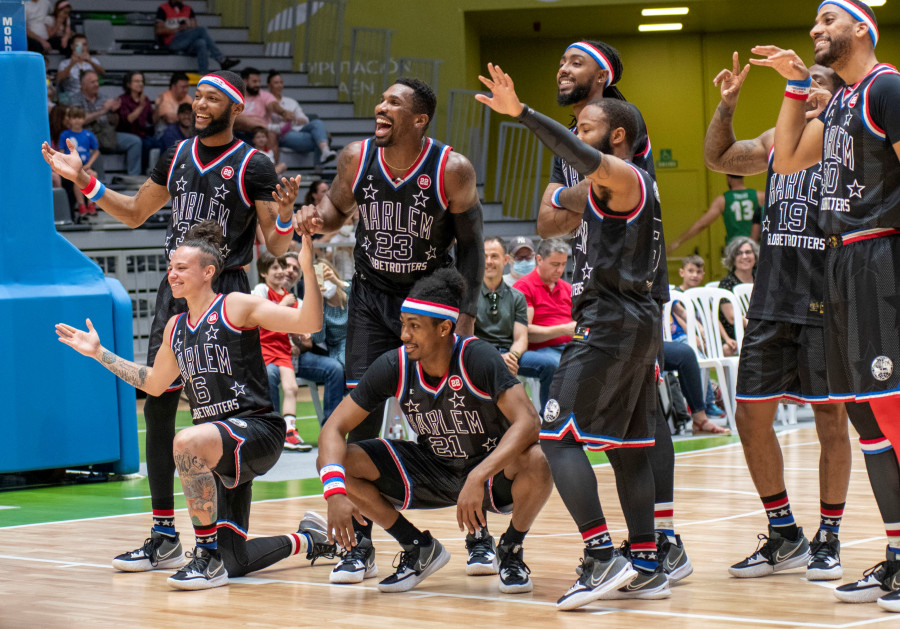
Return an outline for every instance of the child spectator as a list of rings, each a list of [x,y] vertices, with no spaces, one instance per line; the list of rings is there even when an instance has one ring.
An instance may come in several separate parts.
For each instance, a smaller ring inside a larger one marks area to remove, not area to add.
[[[269,374],[278,373],[284,396],[284,400],[281,407],[286,425],[284,449],[307,452],[311,450],[311,446],[302,440],[296,430],[296,411],[298,388],[291,358],[291,344],[288,334],[275,332],[260,328],[260,340],[263,358]],[[261,251],[257,263],[258,272],[262,282],[254,287],[252,294],[265,298],[275,303],[288,307],[297,308],[301,302],[284,288],[286,261],[283,255],[277,258],[267,251]],[[277,384],[273,387],[273,378],[269,377],[270,395],[273,407],[277,409],[279,398]]]
[[[282,162],[276,163],[275,150],[268,147],[269,134],[266,128],[260,126],[252,129],[252,143],[254,148],[268,157],[275,165],[276,174],[282,174],[287,168],[286,163]]]
[[[62,132],[59,139],[61,149],[68,154],[73,150],[77,151],[82,161],[84,170],[90,175],[96,177],[96,171],[92,169],[92,165],[98,159],[100,152],[97,138],[90,130],[84,129],[86,114],[84,109],[78,106],[69,108],[66,118],[68,129]],[[86,203],[85,195],[75,186],[74,191],[79,220],[88,215],[97,215],[95,203]]]

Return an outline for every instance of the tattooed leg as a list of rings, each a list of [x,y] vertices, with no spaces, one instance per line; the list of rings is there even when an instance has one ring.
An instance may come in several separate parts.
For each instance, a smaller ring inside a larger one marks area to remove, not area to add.
[[[178,433],[174,442],[174,457],[191,519],[195,527],[200,526],[214,526],[217,519],[217,492],[216,483],[212,470],[221,458],[222,448],[219,432],[213,425],[205,424],[185,429]]]

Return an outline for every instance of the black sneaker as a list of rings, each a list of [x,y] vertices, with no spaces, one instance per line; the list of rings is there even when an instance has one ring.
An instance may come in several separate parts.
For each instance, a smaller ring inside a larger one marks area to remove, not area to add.
[[[180,543],[178,533],[173,537],[151,530],[151,537],[146,539],[142,547],[130,552],[121,554],[114,558],[112,562],[113,567],[119,570],[127,572],[135,572],[148,571],[156,569],[166,569],[179,568],[185,564],[185,554]]]
[[[193,553],[185,553],[192,560],[166,581],[174,588],[184,590],[197,590],[208,589],[223,586],[228,583],[228,575],[223,562],[217,549],[207,549],[200,547],[195,547]]]
[[[865,603],[878,601],[887,594],[900,589],[900,561],[895,554],[888,550],[886,554],[886,560],[865,571],[862,579],[856,582],[839,586],[834,591],[836,597],[843,602],[854,603]],[[890,605],[890,599],[886,602]]]
[[[317,559],[322,558],[332,559],[336,556],[337,550],[336,544],[328,542],[327,529],[327,521],[318,513],[311,511],[307,511],[304,516],[299,525],[298,533],[306,535],[309,543],[309,545],[306,557],[314,564]]]
[[[820,529],[810,544],[810,556],[807,567],[806,578],[811,581],[839,579],[843,574],[840,558],[840,540],[830,531],[826,529]]]
[[[898,589],[877,599],[877,604],[884,609],[891,612],[900,612],[900,589]]]
[[[344,551],[341,555],[341,559],[332,571],[329,578],[331,583],[359,583],[368,578],[372,578],[378,575],[378,569],[375,563],[374,548],[371,541],[361,533],[356,532],[357,544],[348,551]]]
[[[227,70],[239,64],[241,60],[234,58],[226,57],[220,62],[220,66],[222,70]]]
[[[600,600],[630,599],[634,598],[643,599],[661,599],[670,597],[669,581],[660,564],[654,572],[646,572],[640,569],[636,569],[637,575],[629,583],[617,589],[611,590],[600,596]]]
[[[809,544],[805,537],[801,527],[799,531],[799,538],[793,542],[783,537],[769,525],[769,535],[759,534],[758,538],[760,542],[756,552],[742,561],[731,566],[728,571],[735,577],[748,578],[767,576],[776,572],[807,566],[809,558]]]
[[[415,543],[411,545],[401,545],[403,551],[397,554],[399,559],[395,564],[396,572],[378,584],[378,589],[383,592],[401,592],[410,590],[423,580],[448,563],[450,554],[437,539],[431,538],[429,543],[425,545]],[[426,530],[425,535],[431,536]]]
[[[499,569],[499,563],[497,555],[497,548],[494,539],[489,533],[486,526],[475,534],[467,533],[465,543],[468,554],[466,569],[466,575],[490,575],[497,574]]]
[[[618,554],[614,554],[611,559],[604,561],[597,559],[585,549],[579,578],[575,583],[557,602],[557,608],[561,610],[572,610],[599,599],[605,593],[625,585],[635,577],[636,573],[629,560]]]
[[[686,553],[683,544],[679,535],[675,535],[676,542],[673,545],[665,533],[657,531],[657,539],[658,559],[670,585],[688,576],[693,572],[693,568],[689,558]]]
[[[532,591],[533,585],[530,579],[530,569],[525,563],[523,557],[523,548],[521,544],[515,544],[511,542],[506,542],[502,536],[498,547],[500,580],[499,589],[501,593],[522,593]]]

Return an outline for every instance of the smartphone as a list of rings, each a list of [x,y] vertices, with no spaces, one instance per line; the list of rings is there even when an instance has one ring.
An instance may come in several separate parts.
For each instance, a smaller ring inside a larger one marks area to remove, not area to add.
[[[320,287],[324,285],[324,266],[320,263],[316,263],[314,267],[316,279]]]

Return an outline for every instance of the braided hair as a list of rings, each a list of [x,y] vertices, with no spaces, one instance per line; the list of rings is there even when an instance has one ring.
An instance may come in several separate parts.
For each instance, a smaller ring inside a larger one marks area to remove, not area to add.
[[[220,275],[224,267],[224,259],[221,252],[223,240],[222,228],[216,221],[208,219],[196,224],[189,229],[179,247],[190,247],[198,249],[200,253],[200,261],[203,266],[213,265],[215,267],[214,280]]]

